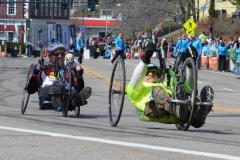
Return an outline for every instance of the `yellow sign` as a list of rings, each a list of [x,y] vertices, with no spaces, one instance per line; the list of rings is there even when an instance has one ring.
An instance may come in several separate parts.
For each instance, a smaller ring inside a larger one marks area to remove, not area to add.
[[[186,34],[194,34],[195,33],[194,30],[186,30]]]
[[[197,26],[197,24],[191,19],[190,19],[184,23],[183,26],[186,30],[190,30],[190,31],[195,29]]]

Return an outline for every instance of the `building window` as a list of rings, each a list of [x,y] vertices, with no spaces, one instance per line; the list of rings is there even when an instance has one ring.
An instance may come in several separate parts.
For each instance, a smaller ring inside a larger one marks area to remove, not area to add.
[[[54,16],[57,16],[57,3],[55,3],[54,6]]]
[[[63,9],[59,8],[59,12],[57,13],[59,13],[59,17],[61,17],[61,14],[62,10]]]
[[[53,16],[53,3],[50,3],[50,16]]]
[[[13,42],[13,32],[8,32],[8,42]]]
[[[7,9],[8,13],[6,14],[11,15],[15,15],[15,8],[16,10],[15,6],[16,8],[16,3],[12,3],[10,2],[14,2],[17,0],[8,0],[9,3],[7,5]]]
[[[67,9],[64,9],[64,17],[67,17]]]
[[[45,6],[45,16],[48,16],[48,3],[46,3]]]
[[[112,10],[110,9],[103,9],[102,11],[102,15],[111,15],[112,14]]]

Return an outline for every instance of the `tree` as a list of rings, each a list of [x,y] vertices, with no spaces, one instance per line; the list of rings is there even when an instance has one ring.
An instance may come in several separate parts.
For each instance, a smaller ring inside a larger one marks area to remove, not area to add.
[[[208,12],[209,12],[209,18],[213,18],[218,17],[218,14],[216,10],[215,9],[215,0],[210,0],[210,4]]]
[[[240,7],[240,0],[228,0],[229,2],[238,7]]]

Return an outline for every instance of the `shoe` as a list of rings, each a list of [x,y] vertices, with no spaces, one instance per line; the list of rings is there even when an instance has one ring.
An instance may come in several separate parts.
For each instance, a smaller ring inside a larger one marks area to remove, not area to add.
[[[50,91],[52,95],[52,103],[53,107],[57,108],[57,107],[61,105],[61,99],[63,91],[63,86],[62,84],[58,82],[54,82],[50,90]]]
[[[54,111],[62,112],[63,110],[62,106],[61,105]]]
[[[81,106],[83,102],[87,100],[91,95],[92,90],[90,87],[86,87],[82,89],[79,93],[79,95],[78,93],[72,101],[72,105],[76,107],[77,107]]]
[[[144,115],[150,118],[159,118],[160,116],[160,115],[156,107],[155,101],[150,101],[146,103],[144,111]]]

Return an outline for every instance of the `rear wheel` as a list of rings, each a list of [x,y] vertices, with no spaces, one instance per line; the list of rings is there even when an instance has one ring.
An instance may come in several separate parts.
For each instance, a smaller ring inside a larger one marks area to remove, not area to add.
[[[183,84],[187,93],[190,98],[190,103],[188,104],[188,108],[189,114],[187,119],[183,120],[179,119],[177,124],[176,125],[177,128],[184,131],[188,130],[192,122],[193,116],[194,113],[196,109],[195,105],[197,93],[197,73],[195,63],[192,57],[188,57],[190,58],[187,58],[180,69],[180,80]]]
[[[80,114],[80,107],[75,107],[75,111],[74,109],[75,113],[75,114],[78,118]]]
[[[64,68],[64,73],[62,78],[62,82],[64,87],[63,90],[62,107],[63,108],[62,113],[64,117],[66,117],[68,113],[70,104],[71,102],[71,96],[72,80],[72,76],[70,63],[67,63],[65,67]]]
[[[24,87],[23,90],[22,104],[21,107],[21,113],[24,114],[26,110],[30,96],[31,95],[27,92],[27,88],[29,81],[32,76],[33,72],[34,64],[31,64],[29,69],[28,69],[26,82]]]
[[[113,67],[110,83],[109,94],[108,104],[109,106],[109,116],[110,124],[114,127],[117,125],[120,119],[123,107],[125,94],[126,77],[125,68],[124,62],[122,58],[118,58],[114,64]]]

